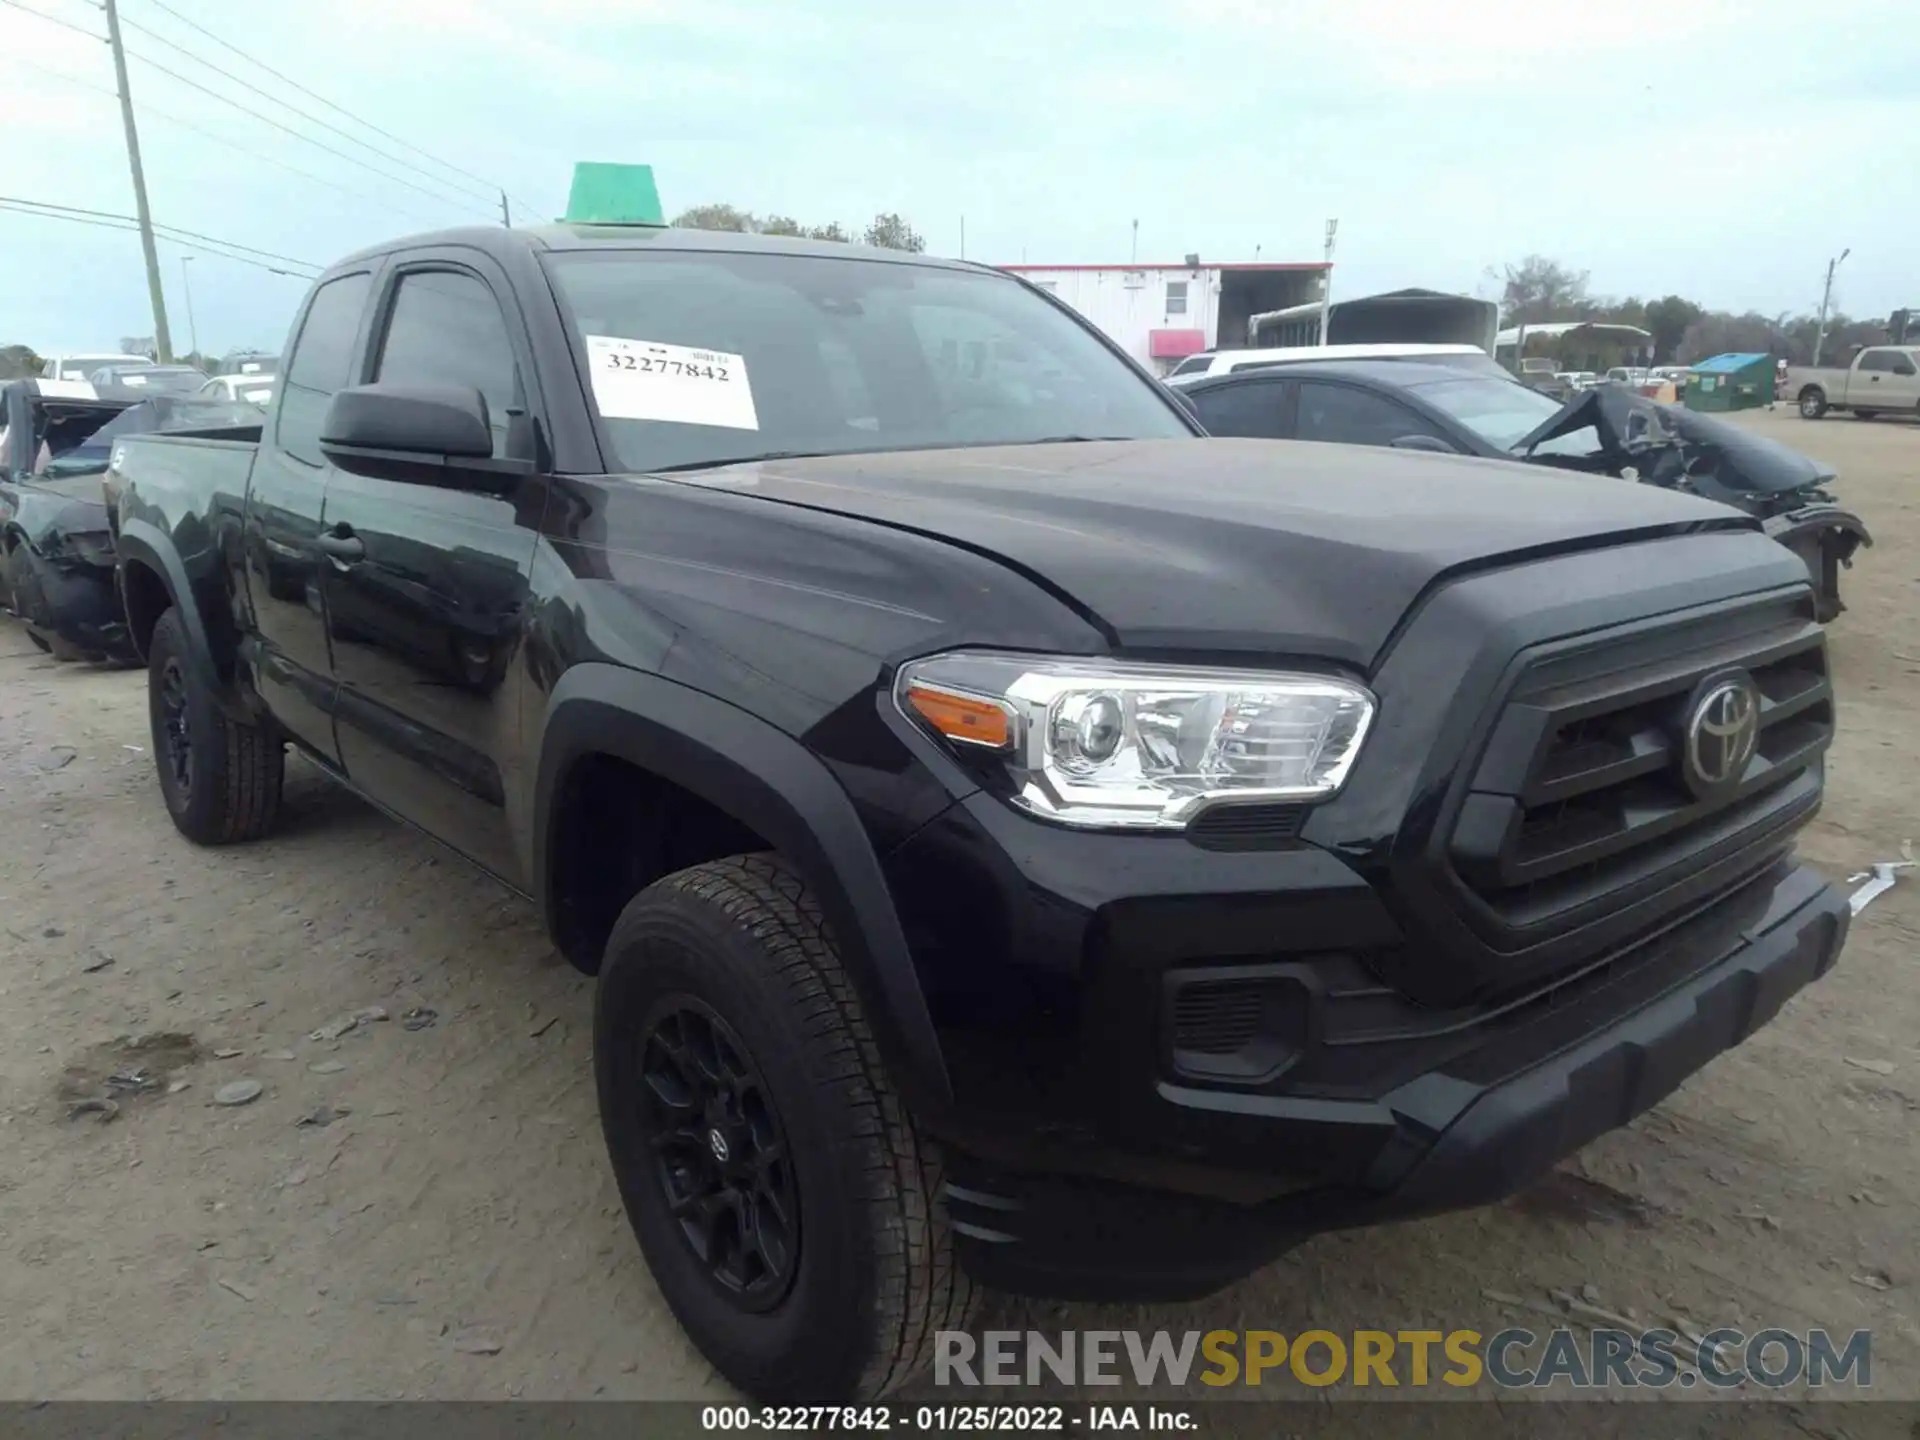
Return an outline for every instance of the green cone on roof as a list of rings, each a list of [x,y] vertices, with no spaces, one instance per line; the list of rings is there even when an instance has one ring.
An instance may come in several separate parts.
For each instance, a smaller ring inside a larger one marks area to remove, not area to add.
[[[664,227],[666,223],[650,165],[591,162],[577,162],[563,223],[649,226]]]

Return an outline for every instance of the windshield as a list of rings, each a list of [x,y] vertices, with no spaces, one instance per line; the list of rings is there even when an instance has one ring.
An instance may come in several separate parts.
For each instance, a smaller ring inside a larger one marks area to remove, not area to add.
[[[1562,404],[1530,387],[1505,379],[1475,377],[1433,382],[1414,387],[1421,398],[1427,400],[1500,450],[1511,450],[1515,444],[1562,409]]]
[[[1008,444],[1070,438],[1174,438],[1192,434],[1164,392],[1131,370],[1081,324],[1014,281],[994,274],[907,264],[782,254],[606,251],[546,256],[589,367],[592,395],[621,466],[640,471],[718,464],[769,456]]]

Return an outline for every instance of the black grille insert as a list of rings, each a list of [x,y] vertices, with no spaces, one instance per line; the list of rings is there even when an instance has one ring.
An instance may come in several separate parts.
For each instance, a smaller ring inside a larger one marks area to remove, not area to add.
[[[1202,812],[1189,824],[1185,833],[1191,843],[1213,850],[1256,850],[1282,846],[1298,837],[1309,809],[1300,805],[1247,804],[1215,805]]]
[[[1260,986],[1240,982],[1216,982],[1187,985],[1179,992],[1174,1005],[1174,1043],[1177,1050],[1208,1055],[1232,1054],[1244,1048],[1259,1029],[1264,1000]]]
[[[1189,1078],[1236,1083],[1257,1083],[1270,1080],[1294,1064],[1304,1052],[1313,1022],[1316,1001],[1294,965],[1212,966],[1168,971],[1165,977],[1165,1024],[1172,1069]]]

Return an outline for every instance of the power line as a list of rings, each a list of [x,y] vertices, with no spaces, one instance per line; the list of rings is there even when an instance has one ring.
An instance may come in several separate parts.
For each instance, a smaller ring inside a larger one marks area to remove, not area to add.
[[[157,231],[172,231],[174,236],[224,246],[268,259],[277,260],[317,270],[324,268],[311,262],[184,229],[154,222],[153,228]],[[128,218],[117,214],[50,202],[41,202],[20,197],[0,196],[0,201],[89,217],[120,220]]]
[[[312,90],[268,65],[159,0],[146,0],[154,7],[282,83],[370,131],[452,172],[484,185],[490,192],[500,188],[496,183],[443,159],[380,127]],[[537,208],[516,197],[509,197],[527,213],[538,213]]]
[[[268,125],[336,157],[380,175],[391,182],[413,190],[443,203],[466,209],[469,214],[478,212],[467,207],[477,206],[477,202],[464,197],[454,198],[428,190],[418,183],[390,173],[358,157],[324,143],[187,77],[136,52],[128,50],[127,54],[135,56],[150,68]],[[0,3],[16,3],[16,0],[0,0]]]
[[[389,200],[366,191],[354,189],[239,143],[233,139],[142,102],[140,109],[144,115],[195,133],[251,158],[276,167],[347,196],[371,203],[425,224],[439,223],[434,218],[395,204]],[[43,75],[117,100],[117,90],[41,65],[23,58],[17,58],[10,63],[22,65]]]
[[[136,21],[123,19],[122,24],[143,34],[246,90],[280,106],[300,118],[367,150],[381,159],[408,169],[430,181],[469,198],[463,188],[403,158],[389,154],[339,126],[297,108],[270,91],[246,81],[188,49]],[[496,186],[485,186],[485,198],[491,203]]]
[[[58,213],[0,199],[0,210],[34,217],[126,232],[138,232],[138,220],[131,216],[108,219],[96,219]],[[317,277],[306,275],[210,247],[199,246],[210,256],[252,266],[274,274],[307,281]],[[171,243],[182,243],[167,237]]]
[[[0,0],[0,2],[22,12],[102,43],[106,43],[106,37],[53,15],[49,15],[16,0]]]
[[[491,219],[491,211],[482,212],[478,209],[479,199],[463,192],[447,193],[430,189],[418,182],[394,175],[360,157],[337,149],[320,141],[189,78],[160,63],[129,49],[126,53],[130,54],[155,70],[249,116],[336,157],[358,166],[391,182],[403,186],[437,202],[459,208],[468,214],[485,214]],[[333,132],[385,159],[405,167],[440,184],[451,186],[451,182],[442,180],[398,157],[388,155],[360,139],[279,100],[270,93],[239,78],[151,30],[132,21],[125,21],[129,28],[137,28],[150,37],[203,65],[242,87],[282,105],[296,115]],[[200,26],[182,16],[157,0],[151,0],[157,7],[255,65],[263,71],[344,115],[371,130],[448,168],[464,175],[471,174],[450,164],[367,122],[286,77]],[[85,37],[106,43],[106,38],[81,26],[33,8],[19,0],[0,0],[0,3]],[[19,62],[75,84],[88,85],[75,77],[60,75],[23,59]],[[199,129],[188,122],[153,111],[159,117],[189,129]],[[497,187],[476,176],[470,176],[489,189],[488,201]],[[536,208],[515,197],[515,201],[527,213],[537,213]],[[429,223],[435,222],[414,212],[398,211]],[[253,154],[255,158],[268,158],[235,146],[243,152]],[[105,92],[117,98],[118,90],[109,90]],[[294,167],[284,167],[300,174],[307,174]],[[356,193],[338,186],[332,186],[349,194]],[[142,110],[152,110],[143,103]],[[331,182],[319,181],[325,185]],[[376,201],[385,204],[389,202]]]

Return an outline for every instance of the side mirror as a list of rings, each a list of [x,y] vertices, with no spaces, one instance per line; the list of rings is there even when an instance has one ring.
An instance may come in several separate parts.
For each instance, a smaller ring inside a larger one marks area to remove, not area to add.
[[[450,485],[487,488],[534,471],[531,462],[493,458],[493,438],[485,396],[474,387],[375,383],[341,390],[332,397],[321,430],[320,449],[330,461],[352,472]]]
[[[1391,448],[1432,453],[1453,454],[1458,453],[1455,448],[1437,437],[1426,434],[1409,434],[1397,437],[1390,442]]]
[[[373,384],[342,389],[332,398],[320,434],[322,452],[371,450],[444,459],[490,457],[493,445],[486,399],[478,390],[466,387]]]

